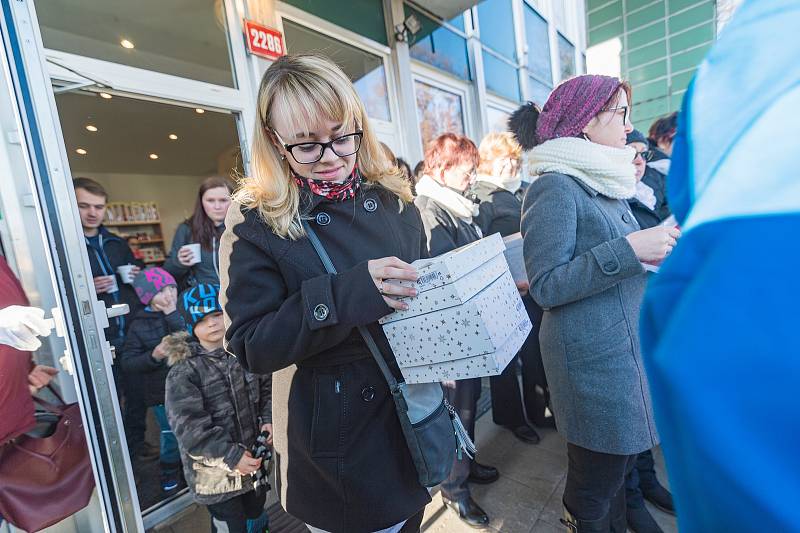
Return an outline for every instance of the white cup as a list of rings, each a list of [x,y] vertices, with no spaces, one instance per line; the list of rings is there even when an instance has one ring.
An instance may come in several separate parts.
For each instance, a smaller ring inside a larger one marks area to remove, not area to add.
[[[182,246],[180,250],[187,249],[192,253],[191,261],[190,259],[190,264],[193,265],[197,264],[201,262],[201,247],[200,243],[193,243],[189,244]]]
[[[117,268],[117,272],[119,275],[123,283],[128,284],[132,284],[135,277],[132,272],[136,265],[128,264],[125,265],[121,265]]]
[[[111,279],[112,284],[108,290],[106,291],[109,293],[114,293],[119,291],[119,287],[117,281],[116,276],[112,275],[108,276],[107,277]]]

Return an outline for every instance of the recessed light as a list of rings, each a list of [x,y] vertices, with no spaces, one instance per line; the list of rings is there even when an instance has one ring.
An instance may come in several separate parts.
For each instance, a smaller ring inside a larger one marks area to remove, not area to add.
[[[178,136],[176,134],[172,133],[173,134],[169,134],[169,136],[168,136],[170,140],[177,140],[178,138]]]
[[[80,155],[86,155],[87,153],[87,151],[86,150],[82,148],[78,148],[77,150],[76,148],[76,153],[78,153]]]
[[[196,113],[201,114],[205,113],[205,110],[201,108],[196,108],[195,111]]]
[[[111,99],[112,97],[112,95],[108,93],[104,92],[100,92],[102,93],[99,93],[101,98],[106,99]]]
[[[95,126],[90,124],[85,127],[86,129],[87,130],[91,132],[97,132],[98,130],[99,129]]]
[[[150,155],[149,153],[149,158],[153,160],[155,160],[159,158],[158,154],[152,153]]]
[[[121,46],[127,49],[131,49],[135,48],[135,45],[131,41],[127,39],[123,39],[120,43]]]

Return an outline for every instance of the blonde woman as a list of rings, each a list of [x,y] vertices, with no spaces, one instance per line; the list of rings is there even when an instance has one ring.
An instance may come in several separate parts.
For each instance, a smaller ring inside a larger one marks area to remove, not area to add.
[[[251,175],[243,180],[227,217],[221,257],[222,298],[226,325],[226,345],[252,373],[273,373],[273,417],[280,497],[285,510],[308,524],[312,531],[343,532],[382,532],[417,531],[430,495],[418,482],[387,385],[356,327],[367,325],[387,361],[396,368],[394,357],[376,320],[396,309],[404,308],[398,297],[415,295],[413,290],[384,280],[415,280],[417,274],[408,263],[421,257],[426,247],[421,221],[402,172],[388,161],[371,127],[362,104],[347,76],[330,60],[309,54],[279,58],[264,74],[258,93],[258,121],[252,152]],[[305,218],[324,244],[339,274],[328,275],[300,224]]]

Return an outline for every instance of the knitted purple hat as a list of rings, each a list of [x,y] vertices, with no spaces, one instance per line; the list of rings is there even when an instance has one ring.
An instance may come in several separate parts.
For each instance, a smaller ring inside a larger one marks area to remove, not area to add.
[[[600,112],[603,107],[623,84],[618,78],[599,75],[582,75],[570,79],[558,85],[550,95],[538,118],[536,129],[538,143],[557,138],[578,136],[586,125]]]
[[[141,271],[133,280],[133,287],[141,302],[145,305],[149,305],[150,301],[165,287],[170,286],[178,287],[176,281],[172,275],[164,269],[160,267],[150,267]]]

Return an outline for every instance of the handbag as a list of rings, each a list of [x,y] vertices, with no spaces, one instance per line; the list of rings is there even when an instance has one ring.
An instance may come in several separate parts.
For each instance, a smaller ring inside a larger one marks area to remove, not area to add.
[[[66,404],[54,388],[48,387],[62,405],[55,405],[36,397],[32,398],[44,411],[57,417],[55,428],[47,437],[38,438],[28,435],[21,435],[0,447],[0,516],[16,527],[29,532],[38,531],[54,524],[73,514],[87,506],[94,490],[94,476],[85,438],[81,413],[78,403]]]
[[[470,458],[475,453],[476,449],[453,407],[445,399],[441,385],[437,383],[409,384],[397,380],[385,360],[370,331],[364,326],[359,326],[358,329],[389,387],[407,446],[416,469],[420,484],[426,487],[432,487],[439,484],[448,477],[456,456],[460,459],[463,450]],[[336,269],[318,237],[305,219],[302,223],[308,237],[328,273],[337,274]]]

